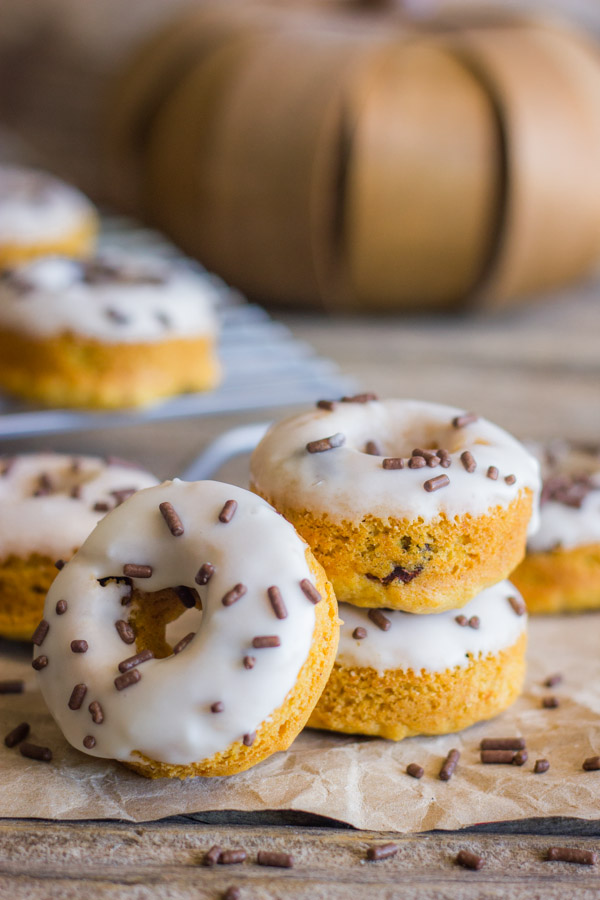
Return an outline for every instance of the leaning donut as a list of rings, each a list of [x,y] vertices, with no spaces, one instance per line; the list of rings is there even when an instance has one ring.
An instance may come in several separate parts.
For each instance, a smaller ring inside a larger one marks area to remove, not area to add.
[[[483,589],[507,577],[524,556],[527,532],[539,489],[539,462],[505,431],[486,420],[452,407],[411,400],[377,400],[371,395],[363,395],[338,402],[320,402],[317,409],[276,424],[256,448],[251,461],[252,488],[292,522],[311,547],[332,582],[338,599],[360,606],[395,608],[419,614],[461,607]]]
[[[46,703],[70,744],[92,755],[119,760],[147,777],[176,777],[226,775],[244,770],[276,751],[286,749],[308,719],[333,665],[338,639],[337,607],[334,594],[319,564],[291,526],[264,501],[242,489],[215,482],[184,483],[178,480],[139,492],[106,517],[56,579],[48,595],[43,619],[35,636],[35,666]]]

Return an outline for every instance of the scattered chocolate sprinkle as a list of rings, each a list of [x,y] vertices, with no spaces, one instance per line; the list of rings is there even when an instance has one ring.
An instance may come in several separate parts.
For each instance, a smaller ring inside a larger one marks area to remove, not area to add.
[[[138,665],[144,662],[154,658],[153,650],[145,649],[133,656],[125,659],[118,664],[118,668],[121,673],[126,672]]]
[[[522,598],[515,596],[509,596],[508,600],[516,615],[521,616],[525,614],[527,610],[526,605]]]
[[[88,649],[88,645],[87,641],[80,639],[71,641],[70,648],[73,653],[85,653]]]
[[[48,762],[52,760],[52,751],[48,748],[26,742],[20,744],[19,749],[22,756],[39,761]]]
[[[563,680],[563,675],[560,673],[556,673],[547,677],[543,683],[547,687],[553,687],[559,685]]]
[[[369,455],[378,456],[383,456],[383,450],[379,443],[373,440],[369,440],[365,446],[365,453]]]
[[[19,694],[24,692],[24,681],[21,679],[15,679],[11,680],[0,680],[0,694]]]
[[[533,771],[537,774],[541,774],[547,772],[550,767],[550,762],[546,759],[538,759],[535,763]]]
[[[218,864],[223,865],[228,865],[241,863],[245,861],[247,857],[246,851],[242,849],[236,849],[232,850],[226,850],[222,851],[219,857]]]
[[[489,479],[493,480],[497,480],[499,475],[499,469],[495,466],[492,465],[488,467],[486,475]]]
[[[62,599],[57,601],[55,609],[57,615],[63,615],[67,611],[68,605],[67,600]]]
[[[247,588],[243,583],[238,583],[222,597],[222,603],[225,607],[229,607],[236,602],[247,593]]]
[[[195,635],[195,632],[190,632],[179,641],[173,648],[173,654],[175,655],[181,652],[191,641]]]
[[[102,724],[104,720],[104,716],[102,707],[99,701],[93,701],[88,707],[92,720],[96,724]]]
[[[200,568],[197,573],[195,577],[195,582],[199,585],[206,585],[210,580],[215,571],[215,567],[210,563],[204,563]]]
[[[188,609],[194,608],[200,601],[199,596],[195,589],[190,588],[185,585],[179,585],[172,588],[174,592],[185,607]]]
[[[83,740],[83,746],[87,749],[93,749],[96,744],[96,738],[91,735],[87,735]]]
[[[259,851],[257,854],[257,864],[263,866],[267,866],[287,868],[293,867],[293,858],[291,854],[285,852],[271,851]]]
[[[442,765],[439,774],[440,781],[449,781],[456,769],[460,756],[460,752],[456,749],[451,749]]]
[[[559,861],[585,865],[595,865],[597,860],[597,854],[592,851],[577,848],[559,847],[550,847],[547,851],[545,859],[548,861]]]
[[[369,619],[382,631],[388,631],[391,627],[391,620],[379,609],[369,609],[368,614]]]
[[[571,476],[565,473],[561,473],[550,477],[544,480],[540,501],[542,505],[551,500],[573,508],[580,508],[587,495],[595,487],[589,475],[577,475]]]
[[[357,640],[361,640],[367,638],[367,630],[363,627],[359,626],[354,629],[352,633],[352,637]]]
[[[444,468],[450,467],[452,462],[450,454],[448,450],[442,448],[437,450],[436,453],[440,461],[440,465]]]
[[[447,475],[443,474],[430,479],[423,484],[424,489],[428,492],[436,491],[446,486],[450,483],[450,479]]]
[[[48,657],[45,655],[41,655],[37,657],[32,661],[32,667],[38,671],[48,666]]]
[[[452,419],[452,423],[453,427],[458,428],[462,428],[477,421],[478,421],[478,416],[471,412],[467,412]]]
[[[243,738],[243,742],[244,746],[248,746],[248,747],[252,746],[256,738],[256,732],[252,732],[244,735]]]
[[[26,722],[22,722],[9,732],[4,739],[5,747],[12,748],[23,741],[28,737],[30,730],[30,725]]]
[[[316,403],[316,407],[328,411],[333,411],[336,406],[336,402],[329,400],[320,400]]]
[[[218,516],[219,521],[223,523],[229,523],[232,519],[237,509],[237,502],[234,500],[227,500]]]
[[[514,474],[510,474],[504,478],[504,480],[507,485],[511,485],[515,484],[516,480],[516,476]]]
[[[309,579],[302,579],[300,582],[300,587],[303,592],[307,598],[315,605],[319,603],[322,599],[321,595]]]
[[[279,620],[287,618],[288,614],[286,606],[278,586],[272,586],[268,588],[267,592],[271,605],[276,616]]]
[[[467,850],[462,849],[457,855],[455,861],[461,867],[473,870],[480,870],[484,864],[484,859],[479,855]]]
[[[120,691],[140,681],[141,675],[137,668],[132,668],[115,678],[114,682],[116,689]]]
[[[123,565],[123,575],[132,578],[149,578],[152,576],[153,572],[152,566],[148,565],[131,563]]]
[[[408,775],[416,779],[422,778],[424,774],[424,768],[416,763],[412,763],[407,766],[406,771]]]
[[[422,468],[427,466],[427,462],[424,457],[420,456],[412,456],[408,461],[408,467],[411,469],[415,469]]]
[[[50,627],[49,623],[43,618],[35,630],[31,638],[32,643],[37,646],[41,646],[47,635]]]
[[[221,701],[216,701],[218,702],[214,702],[211,706],[210,709],[212,713],[220,713],[224,711],[225,707],[224,708],[224,703]]]
[[[461,454],[460,458],[464,468],[468,473],[472,473],[477,469],[477,464],[471,452],[467,450]]]
[[[116,505],[119,506],[135,493],[137,489],[135,488],[125,488],[121,489],[115,490],[110,491],[111,496],[115,497]]]
[[[240,889],[236,886],[229,886],[223,894],[223,900],[241,900],[241,894]]]
[[[206,866],[213,866],[217,864],[222,852],[222,848],[215,844],[205,855],[202,863]]]
[[[243,659],[243,664],[246,669],[249,670],[253,668],[256,662],[256,658],[254,656],[246,655]]]
[[[370,392],[366,392],[352,396],[345,396],[341,398],[341,402],[348,403],[357,403],[362,404],[373,401],[378,401],[378,396],[374,393]]]
[[[478,616],[473,616],[469,618],[468,622],[468,626],[473,629],[477,630],[480,626],[480,620]]]
[[[65,561],[62,559],[60,559],[55,562],[55,568],[59,571],[63,569],[65,565]]]
[[[486,738],[481,740],[480,745],[480,750],[512,750],[516,751],[525,749],[526,745],[525,739],[521,737],[509,737],[507,738]]]
[[[122,641],[127,644],[133,644],[135,641],[135,633],[133,628],[130,623],[124,620],[117,620],[115,623],[115,627]]]
[[[558,708],[560,704],[559,699],[555,696],[549,696],[542,699],[542,708],[551,709]]]
[[[583,770],[588,771],[596,771],[600,770],[600,756],[593,756],[585,759],[582,765]]]
[[[279,647],[281,642],[279,637],[275,635],[271,636],[258,636],[254,638],[252,642],[252,646],[256,649],[267,648]]]
[[[107,512],[110,508],[109,504],[104,501],[97,501],[93,507],[93,511],[98,512]]]
[[[439,458],[440,457],[434,456],[427,457],[426,461],[428,467],[433,468],[437,467],[440,463],[441,462]]]
[[[367,849],[366,859],[370,861],[377,861],[392,857],[398,852],[399,848],[397,844],[391,842],[386,844],[381,844],[372,846]]]
[[[480,750],[480,761],[484,764],[512,764],[515,756],[515,751],[511,750],[503,750],[500,749],[496,750]]]
[[[463,614],[462,614],[455,616],[455,620],[459,626],[464,627],[468,626],[468,621],[467,617]]]
[[[87,692],[87,685],[83,683],[79,683],[74,686],[67,706],[72,710],[76,710],[80,709],[83,701]]]
[[[306,444],[306,450],[310,453],[318,453],[323,452],[340,447],[345,443],[345,436],[341,433],[337,433],[331,436],[318,440],[312,441]]]
[[[528,752],[525,748],[516,752],[512,761],[512,765],[520,766],[524,765],[528,758]]]
[[[172,504],[168,501],[164,501],[159,504],[159,509],[170,531],[173,536],[180,536],[184,534],[184,527]]]
[[[390,470],[394,470],[403,469],[405,465],[404,459],[400,457],[394,457],[390,458],[384,458],[382,462],[383,469]],[[409,463],[410,466],[410,460]]]

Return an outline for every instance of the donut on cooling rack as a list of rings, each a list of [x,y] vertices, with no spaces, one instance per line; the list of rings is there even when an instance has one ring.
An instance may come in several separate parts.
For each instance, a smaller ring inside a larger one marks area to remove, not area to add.
[[[158,482],[151,474],[124,461],[48,453],[33,453],[0,458],[0,636],[21,640],[29,640],[42,614],[45,596],[57,572],[57,566],[68,560],[91,532],[99,519],[138,489],[154,485]]]
[[[396,740],[416,734],[434,735],[451,733],[496,715],[508,707],[521,692],[525,673],[526,627],[527,620],[525,603],[510,582],[503,581],[481,592],[458,612],[453,610],[427,616],[420,616],[398,611],[367,610],[346,604],[340,604],[340,616],[343,620],[336,663],[326,687],[309,720],[309,726],[342,732],[375,735]]]
[[[539,464],[511,435],[492,423],[460,409],[413,400],[378,400],[371,395],[360,395],[337,402],[321,401],[315,411],[295,416],[273,426],[254,451],[251,462],[251,486],[295,525],[327,572],[339,600],[367,607],[388,607],[422,614],[460,607],[485,588],[507,577],[524,556],[528,525],[538,502]]]
[[[215,348],[217,326],[213,305],[217,294],[208,279],[183,265],[115,254],[82,262],[51,256],[7,271],[0,281],[0,387],[20,397],[50,406],[113,408],[144,405],[180,392],[207,390],[216,386],[220,375]]]
[[[88,256],[92,252],[98,229],[97,215],[94,208],[84,195],[71,186],[44,172],[15,166],[0,166],[0,269],[9,268],[34,258],[52,254],[59,254],[76,258]]]
[[[106,516],[53,582],[35,638],[35,667],[46,703],[70,744],[94,756],[117,759],[149,778],[226,775],[245,770],[276,751],[286,749],[308,719],[334,663],[339,631],[336,599],[322,569],[296,531],[263,500],[245,490],[222,483],[174,481],[137,493]]]
[[[533,447],[541,460],[544,480],[541,498],[540,527],[529,539],[526,557],[511,576],[526,600],[529,611],[535,613],[581,612],[587,610],[600,609],[600,450],[554,441],[546,447]]]

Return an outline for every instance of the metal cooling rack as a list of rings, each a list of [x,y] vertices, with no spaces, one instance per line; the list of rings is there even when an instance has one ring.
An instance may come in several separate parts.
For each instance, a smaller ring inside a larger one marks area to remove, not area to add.
[[[223,383],[215,391],[179,395],[147,408],[104,412],[66,409],[41,409],[0,395],[0,439],[98,429],[226,413],[247,411],[312,402],[321,396],[333,396],[351,392],[356,387],[349,378],[341,375],[333,362],[319,357],[309,345],[295,338],[285,326],[275,321],[259,306],[247,303],[244,297],[194,263],[190,263],[218,290],[217,310],[221,321],[219,353],[224,373]],[[183,259],[181,253],[161,235],[122,217],[104,217],[100,247],[107,250],[111,248],[149,253],[168,259]]]

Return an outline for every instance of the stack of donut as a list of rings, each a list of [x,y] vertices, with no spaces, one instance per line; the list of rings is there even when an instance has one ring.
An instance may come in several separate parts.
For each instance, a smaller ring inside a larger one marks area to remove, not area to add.
[[[373,394],[365,394],[336,401],[319,401],[317,410],[291,418],[272,427],[252,455],[252,487],[295,525],[325,569],[340,602],[341,634],[337,659],[326,688],[309,721],[313,727],[399,739],[414,734],[444,734],[501,713],[519,694],[524,678],[527,618],[525,604],[515,587],[505,580],[522,558],[540,487],[539,463],[521,444],[499,427],[471,413],[442,405],[406,400],[379,401]]]

